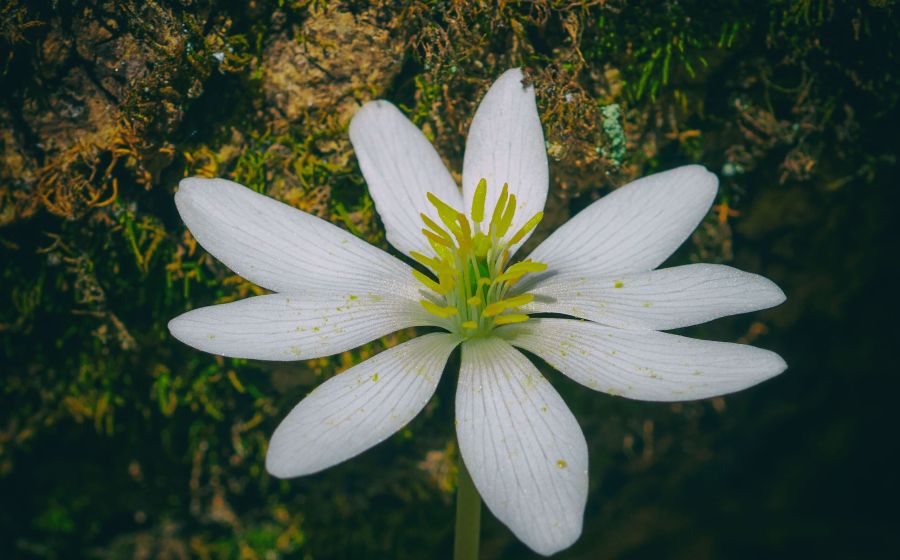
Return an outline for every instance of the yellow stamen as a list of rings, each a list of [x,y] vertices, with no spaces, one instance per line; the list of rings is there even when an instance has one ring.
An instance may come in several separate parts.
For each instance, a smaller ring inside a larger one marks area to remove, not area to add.
[[[510,265],[510,249],[524,240],[537,226],[543,218],[543,212],[538,212],[518,227],[514,234],[511,230],[517,210],[517,199],[505,183],[495,203],[489,227],[481,228],[486,216],[487,181],[482,178],[476,186],[468,214],[460,212],[431,193],[426,196],[437,212],[420,215],[426,227],[422,231],[434,253],[409,252],[412,259],[428,268],[413,271],[414,278],[432,294],[419,302],[431,314],[447,320],[445,327],[465,338],[487,335],[494,326],[524,322],[529,316],[521,309],[534,300],[534,294],[527,293],[506,297],[510,287],[531,272],[538,272],[548,269],[545,264],[528,260]]]
[[[543,263],[530,261],[523,261],[512,265],[503,273],[496,277],[495,282],[512,282],[516,281],[525,275],[532,272],[540,272],[547,269],[547,265]]]
[[[486,179],[482,178],[477,185],[473,198],[473,203],[471,213],[472,218],[475,223],[480,223],[484,218],[484,210],[487,186]]]
[[[424,213],[420,213],[420,217],[428,228],[429,228],[435,233],[450,240],[450,234],[442,228],[439,224],[434,221]]]
[[[439,245],[451,249],[455,249],[452,241],[444,239],[444,238],[434,233],[427,229],[422,228],[421,232],[432,242]]]
[[[491,248],[492,243],[490,237],[479,231],[474,236],[473,246],[477,257],[485,257]]]
[[[442,318],[447,318],[458,314],[457,308],[448,306],[443,307],[424,299],[419,302],[428,312]]]
[[[471,230],[470,225],[464,213],[457,213],[457,219],[462,234],[459,240],[461,249],[472,246]]]
[[[494,324],[498,326],[508,324],[519,323],[527,321],[529,318],[529,316],[524,314],[510,314],[504,315],[498,317],[494,320]]]
[[[516,205],[516,199],[515,195],[509,195],[506,208],[498,225],[497,234],[500,237],[504,236],[510,228],[515,213]]]
[[[496,226],[499,222],[502,216],[503,211],[506,205],[508,194],[508,185],[504,183],[500,196],[497,201],[495,205],[491,220],[491,225]]]
[[[440,260],[434,258],[428,257],[416,251],[411,251],[409,256],[421,264],[425,266],[434,271],[436,271],[440,268],[443,268],[442,264]]]
[[[450,216],[440,210],[438,211],[442,222],[446,225],[446,230],[423,213],[419,214],[425,224],[436,234],[444,238],[452,243],[454,238],[459,239],[462,233],[459,227],[456,223],[454,219],[450,219]]]
[[[490,317],[498,315],[505,310],[516,308],[531,302],[534,298],[533,294],[528,293],[491,303],[486,306],[483,312],[483,316]]]
[[[436,243],[433,239],[429,237],[428,240],[429,244],[432,248],[436,255],[443,259],[448,259],[452,258],[452,248],[447,246],[442,243]]]
[[[429,192],[426,195],[428,199],[436,209],[441,219],[451,232],[457,233],[456,216],[458,212],[450,206],[439,199],[433,193]]]
[[[419,271],[414,269],[412,272],[413,276],[428,288],[438,293],[445,293],[439,284],[430,278],[426,275]]]
[[[543,212],[538,212],[521,227],[508,242],[510,245],[514,245],[523,239],[530,231],[536,227],[543,217]]]

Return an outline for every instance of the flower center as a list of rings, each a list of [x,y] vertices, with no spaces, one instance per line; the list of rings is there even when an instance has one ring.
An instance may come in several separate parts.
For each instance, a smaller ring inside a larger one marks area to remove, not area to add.
[[[475,190],[470,219],[429,192],[427,198],[437,210],[441,225],[422,213],[420,215],[426,227],[422,231],[434,251],[433,258],[414,251],[410,255],[433,273],[434,277],[413,269],[414,276],[435,295],[419,302],[427,311],[445,320],[450,330],[465,338],[487,335],[495,326],[526,321],[529,317],[518,308],[531,302],[535,297],[528,293],[508,296],[509,289],[529,273],[544,271],[548,265],[528,259],[508,266],[509,248],[522,240],[542,220],[543,212],[536,213],[516,232],[507,238],[516,211],[516,196],[508,193],[508,185],[504,185],[489,222],[483,228],[487,184],[483,178]]]

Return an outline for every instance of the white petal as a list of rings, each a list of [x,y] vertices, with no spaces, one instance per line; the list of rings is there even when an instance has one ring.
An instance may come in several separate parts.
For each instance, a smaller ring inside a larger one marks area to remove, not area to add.
[[[311,290],[341,294],[358,292],[403,293],[415,298],[418,288],[409,267],[397,259],[330,223],[227,180],[192,178],[181,180],[175,199],[178,210],[193,235],[205,249],[239,275],[271,291],[302,293]]]
[[[426,198],[426,193],[431,192],[448,204],[459,210],[463,210],[462,199],[458,187],[432,145],[420,130],[389,102],[378,100],[366,104],[354,115],[349,128],[349,135],[371,195],[384,224],[389,242],[407,255],[411,250],[430,255],[433,251],[421,231],[425,226],[419,214],[424,213],[439,223],[437,211]]]
[[[297,405],[280,424],[270,440],[266,461],[267,471],[278,478],[296,477],[318,472],[355,456],[381,442],[404,426],[417,415],[433,395],[449,355],[458,343],[456,337],[443,333],[432,333],[414,339],[387,350],[330,379],[318,387]]]
[[[357,292],[338,296],[327,294],[297,296],[289,294],[274,294],[254,297],[230,303],[192,310],[170,321],[169,330],[177,339],[200,350],[229,357],[282,361],[308,359],[330,355],[345,351],[387,334],[408,327],[434,324],[432,319],[417,302],[387,293]]]
[[[502,74],[491,87],[479,105],[470,127],[465,150],[463,170],[463,191],[467,212],[471,209],[472,199],[478,182],[483,178],[487,180],[486,217],[488,221],[504,183],[508,183],[510,194],[516,195],[517,205],[514,220],[510,232],[515,233],[530,217],[544,209],[548,188],[548,165],[542,129],[537,110],[533,86],[521,84],[524,77],[520,69],[511,69]]]
[[[559,395],[528,359],[505,342],[496,338],[471,339],[463,344],[461,369],[456,401],[457,432],[460,451],[477,489],[491,512],[523,542],[539,554],[550,555],[573,544],[580,535],[588,485],[588,460],[586,443],[578,423]]]
[[[706,215],[715,197],[718,183],[718,178],[701,166],[689,165],[642,178],[619,188],[582,211],[559,228],[533,251],[530,258],[548,264],[548,272],[540,275],[545,278],[551,271],[598,276],[652,270],[658,266],[680,246]]]
[[[695,264],[645,272],[601,277],[586,276],[569,272],[546,277],[533,291],[536,300],[523,308],[529,312],[554,312],[591,320],[609,326],[637,329],[666,330],[703,323],[720,317],[759,310],[779,305],[785,300],[784,293],[771,281],[761,276],[721,265],[707,264]]]
[[[592,389],[633,399],[652,401],[679,401],[699,399],[726,394],[744,389],[783,372],[787,366],[780,356],[773,352],[747,345],[699,340],[655,331],[631,331],[605,327],[591,322],[566,319],[532,319],[524,323],[500,328],[496,331],[512,344],[538,355],[550,365],[576,381]]]

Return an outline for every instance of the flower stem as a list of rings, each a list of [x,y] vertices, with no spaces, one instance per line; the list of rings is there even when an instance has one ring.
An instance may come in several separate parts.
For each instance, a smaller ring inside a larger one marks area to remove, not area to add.
[[[479,556],[479,547],[481,499],[464,464],[460,457],[457,490],[457,502],[454,549],[454,560],[477,560]]]

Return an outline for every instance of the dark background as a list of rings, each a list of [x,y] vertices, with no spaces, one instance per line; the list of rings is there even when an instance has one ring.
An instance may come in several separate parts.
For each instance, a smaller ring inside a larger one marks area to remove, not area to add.
[[[722,262],[773,278],[789,298],[775,309],[683,330],[694,337],[750,343],[777,351],[790,366],[783,375],[737,395],[674,405],[633,402],[589,391],[542,366],[582,423],[590,448],[591,486],[583,536],[558,558],[885,558],[898,556],[896,451],[898,212],[898,17],[894,1],[704,2],[528,2],[496,6],[472,2],[11,2],[0,7],[0,257],[3,289],[0,294],[0,558],[450,558],[455,454],[452,415],[454,356],[432,404],[401,433],[356,459],[314,476],[281,483],[262,468],[267,438],[290,407],[323,379],[414,333],[408,331],[329,359],[277,364],[220,359],[187,348],[167,335],[166,321],[187,309],[258,293],[195,246],[176,214],[171,194],[184,175],[226,176],[339,224],[383,248],[388,248],[347,139],[346,124],[358,105],[377,96],[394,101],[430,136],[452,170],[460,170],[466,130],[478,100],[494,78],[510,66],[524,66],[535,84],[550,155],[551,194],[538,238],[601,195],[641,175],[691,162],[703,163],[722,179],[717,205],[689,242],[667,264]],[[482,558],[526,558],[534,555],[487,513],[482,530]]]

